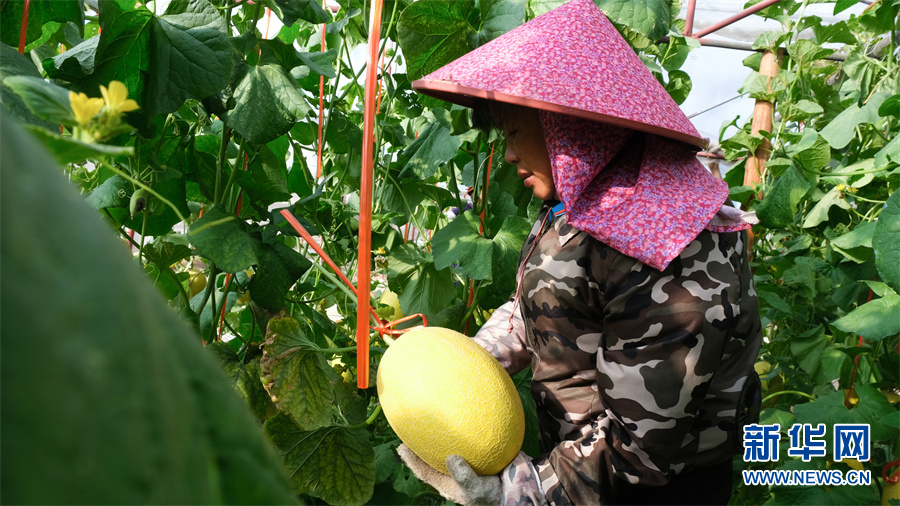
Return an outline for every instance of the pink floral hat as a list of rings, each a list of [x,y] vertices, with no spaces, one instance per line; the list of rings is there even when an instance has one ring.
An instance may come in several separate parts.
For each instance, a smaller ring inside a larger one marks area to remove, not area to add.
[[[591,0],[573,0],[520,26],[412,83],[413,89],[436,98],[471,107],[476,97],[521,105],[601,122],[668,137],[702,147],[707,144],[686,116],[615,28]]]
[[[494,100],[538,109],[558,195],[565,209],[568,223],[621,252],[662,271],[704,230],[732,232],[749,228],[756,222],[755,216],[724,205],[729,193],[728,184],[712,176],[696,158],[694,146],[706,145],[692,124],[599,9],[589,0],[574,0],[521,26],[413,83],[414,90],[464,106],[473,106],[476,98]]]

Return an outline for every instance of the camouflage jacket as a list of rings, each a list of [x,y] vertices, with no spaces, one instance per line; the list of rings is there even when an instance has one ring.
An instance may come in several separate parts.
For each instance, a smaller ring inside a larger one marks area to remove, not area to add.
[[[622,254],[567,224],[563,216],[549,219],[547,205],[523,247],[518,274],[518,298],[499,308],[475,337],[512,374],[531,364],[533,373],[532,392],[538,412],[542,458],[516,460],[502,474],[505,504],[549,503],[578,505],[621,502],[626,485],[661,486],[680,473],[726,463],[741,450],[739,411],[743,388],[752,374],[761,339],[757,301],[745,248],[746,233],[702,233],[662,272]]]

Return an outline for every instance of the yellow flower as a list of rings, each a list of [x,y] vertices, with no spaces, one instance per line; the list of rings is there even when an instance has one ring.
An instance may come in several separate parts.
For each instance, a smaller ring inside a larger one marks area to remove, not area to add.
[[[75,115],[75,119],[79,125],[84,126],[90,123],[91,119],[98,114],[104,103],[103,99],[88,97],[86,94],[69,91],[70,105]]]
[[[115,115],[132,111],[140,108],[134,99],[127,99],[128,91],[125,85],[119,81],[114,80],[109,83],[109,88],[102,85],[100,86],[101,92],[105,101],[108,112]]]

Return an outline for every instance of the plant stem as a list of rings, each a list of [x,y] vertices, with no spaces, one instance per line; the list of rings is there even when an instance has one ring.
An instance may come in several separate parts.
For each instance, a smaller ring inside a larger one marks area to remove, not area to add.
[[[779,391],[771,394],[762,399],[761,403],[764,403],[769,400],[778,396],[786,394],[790,394],[802,396],[807,398],[811,400],[815,400],[816,398],[815,396],[799,391],[787,390]]]
[[[221,185],[222,181],[222,174],[224,170],[224,166],[227,147],[230,141],[231,128],[224,126],[223,129],[222,139],[217,159],[216,178],[214,196],[214,204],[221,204],[222,193],[222,189]]]
[[[367,419],[367,420],[359,424],[347,426],[344,428],[351,430],[359,429],[363,429],[374,423],[375,421],[381,413],[382,409],[381,404],[377,404],[373,412]]]

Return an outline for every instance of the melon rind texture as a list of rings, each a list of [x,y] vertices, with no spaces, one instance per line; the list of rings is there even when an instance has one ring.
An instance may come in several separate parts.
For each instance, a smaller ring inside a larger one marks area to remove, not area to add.
[[[402,441],[421,459],[440,472],[447,474],[445,459],[450,454],[461,455],[480,476],[498,474],[519,453],[524,437],[525,425],[522,404],[512,380],[499,363],[486,350],[464,335],[449,329],[434,327],[421,327],[406,333],[387,349],[381,361],[377,373],[377,390],[386,419]]]

